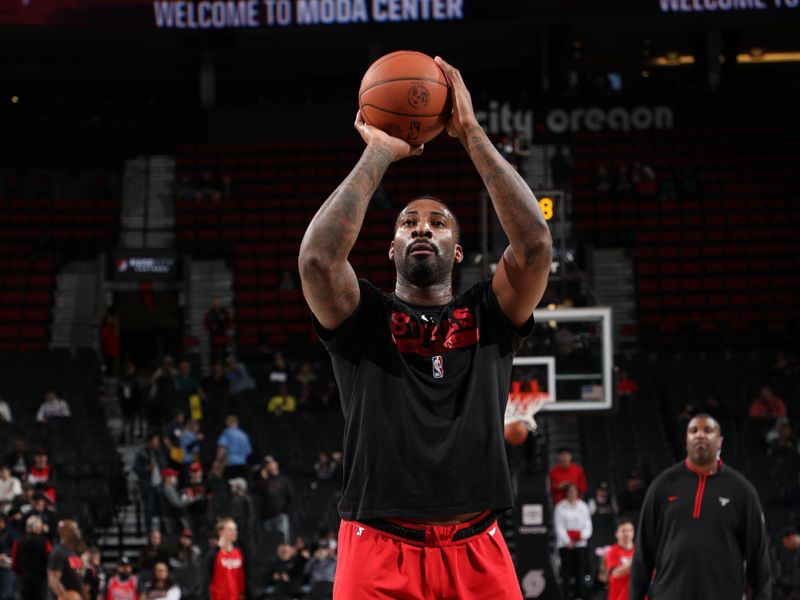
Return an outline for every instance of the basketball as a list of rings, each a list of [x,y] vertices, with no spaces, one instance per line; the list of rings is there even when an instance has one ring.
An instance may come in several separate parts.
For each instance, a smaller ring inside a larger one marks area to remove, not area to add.
[[[452,109],[448,82],[443,72],[430,56],[416,51],[397,51],[381,57],[370,66],[363,77],[359,92],[359,106],[365,122],[413,145],[424,144],[433,139],[444,129]]]
[[[511,445],[521,445],[528,438],[529,431],[526,425],[520,421],[515,421],[505,425],[504,432],[505,440]]]
[[[67,590],[66,593],[66,598],[69,600],[84,600],[82,595],[78,591],[72,590]]]

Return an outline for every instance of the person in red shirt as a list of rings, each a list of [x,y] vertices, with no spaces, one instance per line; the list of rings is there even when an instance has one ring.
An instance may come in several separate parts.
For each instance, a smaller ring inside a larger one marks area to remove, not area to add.
[[[634,537],[634,526],[632,520],[625,519],[618,521],[615,533],[617,543],[611,546],[605,556],[606,569],[609,583],[608,600],[628,600],[629,594],[630,570],[634,549],[633,541]]]
[[[207,557],[207,570],[209,581],[209,600],[244,600],[246,592],[245,558],[240,548],[235,546],[235,542],[238,536],[238,530],[235,521],[229,517],[224,517],[217,522],[216,530],[219,538],[217,546],[210,551]]]
[[[784,402],[781,397],[776,395],[769,386],[762,387],[758,396],[752,401],[749,411],[749,415],[751,419],[760,419],[768,421],[774,421],[777,417],[787,417],[787,410]]]
[[[584,470],[581,466],[572,462],[572,452],[569,448],[563,447],[558,450],[558,464],[552,467],[549,472],[550,484],[550,489],[554,505],[566,497],[566,489],[570,484],[574,484],[578,489],[579,495],[582,496],[586,493],[588,487]]]

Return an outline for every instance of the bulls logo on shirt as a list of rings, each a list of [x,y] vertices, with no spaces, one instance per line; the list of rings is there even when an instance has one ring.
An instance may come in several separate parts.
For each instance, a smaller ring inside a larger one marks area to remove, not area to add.
[[[479,341],[479,333],[475,317],[470,307],[456,307],[438,323],[426,318],[416,317],[397,310],[392,310],[390,318],[390,327],[393,340],[401,353],[413,353],[423,356],[433,357],[444,354],[448,351],[473,345]]]

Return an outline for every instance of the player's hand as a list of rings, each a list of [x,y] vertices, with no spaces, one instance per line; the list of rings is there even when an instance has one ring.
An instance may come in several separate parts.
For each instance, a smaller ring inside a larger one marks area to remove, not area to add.
[[[434,60],[443,71],[449,83],[453,109],[452,115],[447,124],[447,131],[449,135],[463,140],[468,131],[475,127],[480,127],[474,112],[470,94],[459,71],[437,55]]]
[[[410,156],[416,156],[422,154],[425,145],[413,146],[401,139],[389,135],[381,130],[366,123],[363,118],[359,109],[356,115],[354,126],[368,146],[372,145],[381,148],[387,149],[390,153],[393,162],[397,161]]]

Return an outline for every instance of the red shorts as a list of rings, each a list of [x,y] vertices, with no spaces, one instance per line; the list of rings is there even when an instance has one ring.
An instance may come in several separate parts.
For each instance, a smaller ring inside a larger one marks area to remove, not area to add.
[[[395,600],[522,600],[519,583],[506,543],[492,513],[486,512],[468,522],[455,525],[421,525],[395,519],[366,523],[342,520],[338,540],[338,558],[333,595],[334,600],[390,599]]]

